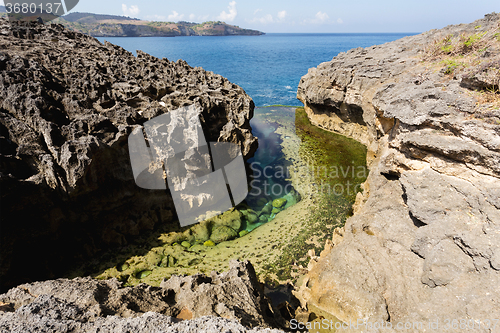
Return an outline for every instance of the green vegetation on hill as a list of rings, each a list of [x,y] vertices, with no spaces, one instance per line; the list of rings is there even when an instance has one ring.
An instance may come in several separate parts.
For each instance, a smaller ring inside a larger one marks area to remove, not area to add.
[[[74,22],[83,20],[87,21],[92,20],[96,21],[109,20],[118,20],[122,21],[126,20],[133,21],[140,21],[139,19],[122,16],[113,15],[97,14],[89,13],[73,12],[64,16],[65,21]]]

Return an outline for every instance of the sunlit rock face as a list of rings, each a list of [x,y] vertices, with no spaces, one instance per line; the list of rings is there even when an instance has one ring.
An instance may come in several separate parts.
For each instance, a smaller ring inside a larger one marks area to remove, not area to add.
[[[490,14],[473,23],[446,27],[378,46],[341,53],[331,61],[321,64],[302,78],[297,96],[303,102],[313,124],[354,138],[367,145],[370,174],[354,207],[355,214],[337,231],[321,256],[312,258],[304,284],[296,294],[304,305],[313,305],[345,321],[361,319],[397,322],[420,322],[428,326],[430,321],[437,318],[442,322],[450,318],[476,319],[500,315],[500,266],[500,115],[498,111],[498,93],[500,49],[498,14]],[[468,60],[471,65],[452,65]],[[488,327],[480,327],[479,332],[487,331]]]

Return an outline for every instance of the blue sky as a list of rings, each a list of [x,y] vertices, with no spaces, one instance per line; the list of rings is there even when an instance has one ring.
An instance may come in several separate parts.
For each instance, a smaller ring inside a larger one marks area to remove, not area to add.
[[[330,0],[280,0],[276,1],[264,0],[185,0],[181,1],[165,0],[160,1],[148,0],[81,0],[72,11],[122,15],[148,20],[165,21],[177,21],[181,20],[199,22],[210,20],[219,20],[242,27],[255,29],[267,32],[421,32],[436,28],[441,28],[449,24],[468,23],[482,17],[487,13],[500,11],[500,1],[496,0],[479,1],[463,0],[419,0],[381,0],[377,1],[361,0],[348,1]]]

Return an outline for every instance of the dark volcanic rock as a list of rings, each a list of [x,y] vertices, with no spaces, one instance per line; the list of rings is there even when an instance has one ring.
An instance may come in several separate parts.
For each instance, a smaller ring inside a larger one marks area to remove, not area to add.
[[[249,123],[254,107],[253,101],[241,88],[210,72],[189,66],[182,60],[175,62],[156,58],[139,51],[137,57],[121,48],[109,43],[103,45],[94,38],[66,30],[60,25],[45,26],[37,23],[10,25],[3,19],[0,23],[0,143],[1,229],[0,280],[3,288],[38,279],[56,277],[70,264],[111,246],[124,245],[141,232],[175,220],[175,213],[170,195],[166,192],[145,190],[135,185],[129,159],[127,137],[133,128],[156,116],[182,106],[197,104],[204,110],[200,116],[207,141],[227,141],[240,145],[244,156],[249,158],[256,149],[257,141],[252,135]]]
[[[212,273],[211,278],[203,275],[185,276],[175,276],[163,282],[161,287],[153,287],[142,284],[134,287],[123,287],[116,279],[100,281],[89,278],[61,279],[21,285],[0,296],[0,301],[9,305],[16,310],[8,312],[0,312],[0,331],[17,332],[184,332],[217,332],[230,330],[232,332],[261,332],[261,329],[250,330],[242,326],[259,327],[276,326],[281,319],[279,313],[275,314],[268,300],[261,289],[252,266],[248,261],[244,262],[232,261],[228,272],[220,274]],[[267,332],[282,332],[277,330],[267,330]],[[193,319],[180,323],[181,319]],[[206,316],[224,317],[224,319]]]

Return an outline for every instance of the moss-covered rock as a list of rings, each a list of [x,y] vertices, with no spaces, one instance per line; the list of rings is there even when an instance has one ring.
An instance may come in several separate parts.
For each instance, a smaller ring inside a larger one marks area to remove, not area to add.
[[[177,261],[177,259],[176,258],[172,256],[168,256],[168,267],[174,267],[176,265]]]
[[[121,264],[120,264],[116,266],[117,271],[122,272],[128,269],[129,269],[130,265],[126,262]]]
[[[203,221],[191,227],[192,236],[193,235],[195,239],[195,241],[206,242],[210,237],[210,225],[211,225],[210,221]]]
[[[273,207],[271,203],[272,202],[269,202],[262,208],[261,213],[262,214],[270,214]]]
[[[273,199],[272,206],[275,208],[280,208],[284,206],[287,202],[287,199],[283,198]]]
[[[247,230],[242,230],[239,232],[239,236],[242,237],[249,233]]]
[[[213,242],[218,243],[236,238],[238,235],[237,231],[230,227],[222,225],[223,226],[218,226],[214,228],[211,235],[211,239]]]
[[[191,247],[191,243],[187,242],[188,241],[183,241],[181,244],[182,246],[186,248],[190,248]]]
[[[225,226],[229,227],[237,232],[241,229],[242,221],[243,214],[238,210],[234,208],[214,217],[206,221],[212,226],[212,233],[217,227],[221,226]]]
[[[260,223],[264,223],[268,222],[269,215],[267,214],[262,214],[261,216],[260,214],[259,221]]]
[[[145,255],[145,260],[148,265],[152,266],[156,266],[160,264],[163,258],[162,251],[159,251],[158,249],[154,249],[147,253],[146,257]],[[162,250],[161,247],[160,250]]]
[[[261,197],[263,198],[259,198],[257,202],[258,207],[259,206],[263,206],[267,204],[268,200],[268,199]]]
[[[248,213],[247,218],[248,223],[253,224],[258,222],[259,220],[259,216],[253,211]]]
[[[278,208],[273,208],[271,212],[272,214],[276,214],[280,212],[282,210]]]
[[[161,235],[159,238],[163,243],[172,245],[176,243],[180,243],[185,240],[183,235],[179,232],[169,232],[171,233]]]
[[[150,275],[153,272],[150,270],[144,270],[137,272],[135,275],[136,278],[141,279],[142,279]]]
[[[172,255],[166,255],[162,260],[159,266],[163,268],[169,267],[173,267],[176,265],[177,261],[177,259]]]
[[[212,240],[208,240],[204,242],[203,245],[209,247],[215,246],[216,245]]]

